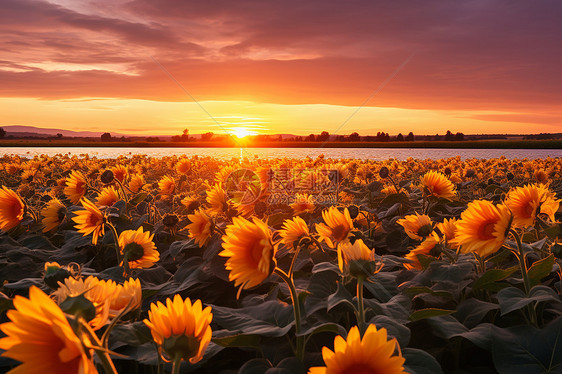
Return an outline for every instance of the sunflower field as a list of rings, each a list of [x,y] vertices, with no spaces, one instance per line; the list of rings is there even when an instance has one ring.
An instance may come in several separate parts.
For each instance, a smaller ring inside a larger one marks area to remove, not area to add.
[[[562,373],[562,300],[561,296],[562,226],[562,159],[460,159],[385,161],[311,159],[232,159],[134,156],[109,159],[62,155],[29,159],[12,156],[0,157],[0,372],[23,373],[376,373],[526,373]]]

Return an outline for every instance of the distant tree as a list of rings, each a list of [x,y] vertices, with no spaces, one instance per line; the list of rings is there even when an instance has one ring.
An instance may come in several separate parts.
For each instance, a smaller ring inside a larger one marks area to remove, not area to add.
[[[283,140],[283,136],[281,135],[279,135],[278,140],[277,138],[278,142],[282,142]]]
[[[436,134],[433,139],[433,140],[438,141],[442,140],[441,139],[441,136],[438,134]]]
[[[316,140],[316,136],[313,134],[308,135],[305,139],[305,141],[314,141]]]
[[[175,135],[171,137],[171,141],[174,142],[180,142],[182,139],[182,137],[178,135]]]
[[[354,132],[348,136],[348,140],[351,141],[360,141],[361,137],[360,136],[357,132]]]
[[[213,132],[208,132],[201,135],[201,140],[204,141],[209,141],[213,138],[214,134]]]
[[[148,142],[157,142],[161,140],[157,137],[147,137],[146,140]]]
[[[103,142],[107,142],[111,141],[112,137],[110,133],[107,132],[101,135],[101,139]]]
[[[404,136],[400,133],[399,133],[396,138],[396,141],[403,142],[404,140]]]
[[[463,141],[464,139],[464,134],[460,132],[457,132],[455,135],[455,139],[453,140],[459,141]]]
[[[317,140],[322,141],[328,141],[330,137],[330,134],[326,131],[322,131],[320,135],[317,138]]]
[[[6,134],[6,131],[2,128],[0,126],[0,139],[4,138]]]
[[[408,141],[413,141],[415,140],[415,136],[414,136],[413,132],[408,132],[410,133],[406,136],[405,140]]]
[[[56,135],[58,139],[62,139],[63,138],[63,134],[59,133],[56,134]]]
[[[445,141],[451,141],[455,140],[455,137],[453,133],[449,130],[448,130],[445,136]]]
[[[188,129],[184,129],[182,133],[181,137],[183,141],[188,141],[189,139],[189,131]]]

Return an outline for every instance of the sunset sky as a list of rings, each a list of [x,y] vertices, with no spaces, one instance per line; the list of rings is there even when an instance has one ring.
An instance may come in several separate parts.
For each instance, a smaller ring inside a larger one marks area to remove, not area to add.
[[[376,132],[430,134],[461,131],[466,134],[562,132],[562,2],[558,0],[378,1],[297,1],[239,0],[235,1],[121,0],[0,0],[0,126],[25,125],[73,130],[104,131],[143,135],[175,135],[187,127],[192,134],[212,131],[218,134],[240,127],[261,134],[289,133],[303,135],[325,131],[342,135],[356,131],[365,136]]]

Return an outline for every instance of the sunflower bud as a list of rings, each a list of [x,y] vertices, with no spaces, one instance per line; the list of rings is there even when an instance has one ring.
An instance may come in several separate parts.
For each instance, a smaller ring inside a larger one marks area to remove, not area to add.
[[[176,226],[179,221],[179,219],[177,215],[173,214],[167,214],[163,219],[163,223],[166,227],[171,228]]]
[[[359,212],[359,208],[355,205],[350,205],[348,208],[348,209],[350,216],[351,219],[355,219],[358,216]]]
[[[101,183],[107,184],[111,183],[114,179],[114,175],[113,171],[108,169],[109,170],[106,170],[101,174],[100,179],[103,182]]]
[[[444,170],[445,175],[449,176],[449,174],[450,176],[452,172],[450,167],[446,167]]]
[[[466,178],[470,178],[474,177],[476,173],[474,169],[468,169],[466,172]]]
[[[67,269],[60,267],[59,263],[53,262],[47,262],[45,265],[45,270],[44,281],[51,289],[55,290],[59,288],[58,282],[64,282],[64,278],[65,279],[71,276],[71,273]]]

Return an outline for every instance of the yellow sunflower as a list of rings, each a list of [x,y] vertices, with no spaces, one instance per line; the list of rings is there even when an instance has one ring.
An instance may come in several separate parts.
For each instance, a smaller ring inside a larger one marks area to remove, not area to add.
[[[199,362],[202,359],[206,349],[210,343],[212,332],[210,325],[212,317],[211,307],[202,308],[201,300],[197,300],[192,304],[189,298],[182,300],[181,296],[176,294],[173,299],[168,298],[165,305],[159,301],[156,304],[152,303],[149,312],[149,318],[143,321],[150,329],[154,341],[158,344],[160,353],[163,350],[167,357],[163,357],[167,360],[173,360],[176,358],[180,358],[192,364]]]
[[[208,212],[214,215],[220,214],[228,209],[228,205],[226,201],[226,194],[222,187],[222,183],[218,183],[209,190],[207,192],[206,201],[212,206],[208,210]]]
[[[128,174],[128,171],[126,167],[122,165],[116,165],[112,170],[114,177],[122,183],[124,182]]]
[[[416,212],[415,215],[408,215],[401,219],[397,220],[396,223],[402,226],[409,237],[415,240],[423,240],[426,236],[430,235],[433,230],[432,222],[430,217],[426,215],[421,215]]]
[[[310,195],[305,193],[302,194],[297,192],[294,203],[290,204],[290,207],[293,209],[294,213],[298,215],[306,213],[313,213],[315,209],[314,197]]]
[[[460,246],[461,253],[475,252],[483,258],[496,252],[503,244],[510,228],[511,214],[508,208],[504,205],[495,205],[489,201],[481,200],[476,200],[468,204],[466,209],[461,215],[461,219],[456,223],[457,229],[456,237],[453,241]]]
[[[444,198],[450,200],[456,196],[455,187],[451,181],[444,175],[438,172],[432,170],[423,175],[421,179],[421,183],[423,187],[423,191],[424,195],[428,196],[432,196]]]
[[[98,373],[90,357],[92,353],[86,351],[80,339],[76,336],[65,315],[52,299],[35,286],[31,286],[29,290],[29,299],[16,295],[13,302],[15,309],[7,311],[7,316],[12,322],[3,323],[0,328],[7,336],[0,340],[0,349],[6,350],[2,355],[22,362],[22,364],[8,373],[15,373],[39,374],[50,373]]]
[[[145,185],[145,181],[143,176],[141,175],[136,175],[132,176],[129,182],[129,188],[132,192],[136,193],[140,191],[143,187]]]
[[[185,227],[189,232],[189,237],[194,239],[195,243],[197,243],[199,247],[205,246],[209,240],[212,234],[212,220],[209,216],[204,210],[200,208],[192,214],[188,215],[188,219],[192,222]]]
[[[130,278],[122,284],[118,284],[111,280],[106,281],[102,280],[100,282],[109,296],[109,312],[108,314],[110,318],[114,318],[122,312],[126,313],[140,308],[142,300],[142,291],[139,279]]]
[[[25,205],[19,196],[13,191],[5,186],[0,189],[0,230],[7,231],[18,225],[23,219],[26,209]]]
[[[322,215],[323,219],[326,224],[322,223],[314,225],[319,235],[319,242],[325,241],[330,248],[334,248],[336,243],[346,240],[348,238],[353,227],[353,222],[347,208],[344,209],[343,213],[339,211],[336,207],[331,206],[328,210],[323,210]]]
[[[77,204],[85,194],[87,185],[86,179],[82,173],[78,171],[73,171],[66,179],[66,186],[64,189],[64,193],[69,199],[73,204]]]
[[[322,367],[311,367],[308,374],[330,374],[373,373],[396,374],[405,373],[403,366],[405,360],[401,355],[395,356],[394,352],[398,344],[395,340],[387,341],[387,331],[385,328],[377,329],[374,324],[370,324],[365,333],[362,340],[357,326],[352,327],[349,332],[346,340],[340,336],[336,337],[334,343],[334,351],[324,346],[322,350],[322,355],[326,366]]]
[[[159,193],[163,195],[171,195],[174,193],[175,187],[175,179],[169,176],[164,176],[158,183],[159,189]]]
[[[105,287],[105,281],[103,284],[97,277],[90,276],[85,279],[76,279],[72,277],[65,278],[64,283],[60,282],[60,286],[57,290],[53,292],[52,296],[59,306],[69,314],[74,314],[79,315],[85,319],[94,330],[98,330],[106,324],[109,318],[110,298],[110,289]]]
[[[555,221],[554,214],[558,211],[560,200],[554,198],[554,194],[548,190],[547,186],[534,184],[529,184],[522,187],[518,187],[513,189],[508,193],[504,204],[510,209],[513,215],[513,225],[516,227],[526,227],[534,225],[538,213],[542,213],[548,215],[551,220]]]
[[[337,247],[338,259],[338,265],[342,273],[344,272],[344,268],[351,270],[352,275],[357,276],[362,273],[368,276],[374,272],[375,268],[375,249],[369,249],[362,239],[357,239],[353,244],[349,241],[340,242]]]
[[[200,203],[198,197],[195,195],[190,195],[185,197],[181,200],[181,204],[185,206],[189,211],[193,211],[199,207]]]
[[[446,217],[442,223],[437,223],[436,226],[443,235],[449,247],[453,249],[457,249],[458,245],[454,240],[456,236],[457,227],[456,229],[457,218],[446,219]]]
[[[109,187],[104,187],[100,192],[97,197],[97,205],[100,206],[111,206],[120,200],[119,195],[116,189],[112,186],[107,186]]]
[[[416,269],[422,269],[421,263],[420,263],[418,255],[422,255],[431,256],[432,251],[439,242],[439,238],[434,231],[431,235],[427,236],[423,242],[409,252],[404,258],[408,259],[414,262],[412,263],[405,263],[404,267],[409,270]]]
[[[271,240],[272,233],[268,226],[264,222],[259,219],[255,218],[251,221],[241,217],[233,217],[233,225],[228,225],[226,229],[225,234],[222,238],[223,242],[222,246],[224,250],[219,253],[220,256],[229,258],[226,262],[226,269],[230,271],[229,276],[230,281],[235,281],[235,287],[241,286],[240,290],[254,287],[258,285],[271,274],[275,267],[275,261],[274,257],[276,249]]]
[[[153,241],[154,234],[151,235],[149,231],[144,232],[142,226],[135,230],[124,230],[119,236],[118,242],[125,261],[128,261],[128,265],[129,269],[142,268],[148,268],[154,265],[159,259],[159,254]]]
[[[297,216],[290,220],[285,220],[281,230],[279,232],[282,238],[282,243],[289,248],[294,249],[294,245],[300,241],[304,237],[309,237],[309,229],[305,221],[301,218]]]
[[[42,222],[44,226],[42,230],[44,232],[48,232],[57,228],[62,222],[66,216],[66,208],[58,199],[54,198],[48,202],[46,206],[42,209],[41,214],[43,217]]]
[[[82,233],[86,236],[93,233],[92,242],[96,246],[99,237],[104,236],[104,216],[100,210],[93,203],[84,197],[81,202],[85,210],[75,211],[76,216],[71,219],[77,224],[75,226],[78,230],[78,232]]]
[[[178,174],[187,174],[191,168],[191,162],[187,159],[182,159],[177,162],[176,167],[175,167]]]

